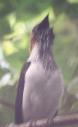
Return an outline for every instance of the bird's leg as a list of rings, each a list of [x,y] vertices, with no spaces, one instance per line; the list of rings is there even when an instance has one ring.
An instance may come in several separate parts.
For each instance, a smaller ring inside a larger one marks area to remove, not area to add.
[[[50,127],[51,127],[52,124],[52,127],[53,127],[54,123],[53,122],[53,118],[49,117],[47,120],[47,126]]]
[[[48,118],[47,121],[47,125],[49,125],[49,127],[51,127],[52,124],[52,127],[54,127],[54,123],[53,119],[54,119],[58,112],[57,111],[54,115],[54,116]]]
[[[32,120],[30,120],[29,123],[29,127],[32,127]]]
[[[29,125],[29,127],[35,127],[36,125],[36,121],[38,120],[30,120]]]

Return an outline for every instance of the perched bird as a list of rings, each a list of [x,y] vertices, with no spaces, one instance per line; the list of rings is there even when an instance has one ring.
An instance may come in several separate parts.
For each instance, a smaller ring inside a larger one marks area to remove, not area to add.
[[[32,29],[32,33],[30,41],[30,45],[31,52],[29,57],[27,61],[24,65],[22,69],[18,83],[17,96],[16,95],[15,112],[15,123],[18,124],[25,122],[28,122],[34,120],[38,120],[46,118],[53,118],[58,110],[60,101],[63,95],[64,86],[63,85],[63,78],[61,73],[57,65],[54,60],[53,53],[51,47],[52,46],[53,48],[53,44],[54,36],[53,29],[49,27],[48,15],[43,20]]]

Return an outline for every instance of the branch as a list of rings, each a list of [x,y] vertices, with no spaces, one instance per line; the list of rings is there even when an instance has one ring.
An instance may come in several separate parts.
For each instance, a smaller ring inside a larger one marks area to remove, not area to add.
[[[8,126],[5,127],[49,127],[51,125],[52,126],[53,124],[53,127],[64,127],[70,125],[78,125],[78,115],[76,112],[76,114],[62,115],[56,116],[52,121],[51,119],[50,124],[47,119],[40,120],[34,121],[32,121],[32,123],[29,122],[22,124],[19,125],[11,124]]]

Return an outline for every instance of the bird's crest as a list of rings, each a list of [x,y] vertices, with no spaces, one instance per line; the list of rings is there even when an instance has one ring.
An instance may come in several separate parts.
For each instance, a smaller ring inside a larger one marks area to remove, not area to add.
[[[41,30],[49,28],[49,26],[48,15],[37,25],[38,29],[42,29]]]
[[[49,25],[49,21],[48,14],[43,20],[32,29],[32,33],[31,42],[33,44],[35,44],[35,42],[40,43],[41,41],[42,45],[45,44],[46,46],[46,42],[47,43],[49,47],[51,43],[52,45],[54,38],[53,27],[52,29]]]
[[[36,33],[37,32],[42,31],[49,28],[49,25],[48,14],[42,21],[33,28],[32,32]]]

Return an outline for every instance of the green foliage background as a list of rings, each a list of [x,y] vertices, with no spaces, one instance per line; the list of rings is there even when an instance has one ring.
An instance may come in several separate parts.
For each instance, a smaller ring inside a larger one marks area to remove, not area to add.
[[[1,99],[8,102],[12,104],[14,104],[15,100],[17,83],[18,78],[21,68],[21,67],[26,60],[28,56],[29,52],[28,48],[29,46],[29,36],[34,25],[35,25],[40,21],[49,13],[50,25],[53,26],[55,34],[54,46],[53,51],[54,49],[54,53],[55,59],[61,69],[64,76],[65,85],[65,89],[66,88],[64,97],[60,111],[62,113],[74,112],[78,112],[78,0],[0,0],[0,99]],[[14,109],[11,108],[7,106],[0,101],[0,125],[2,125],[8,123],[13,122],[14,118]]]

